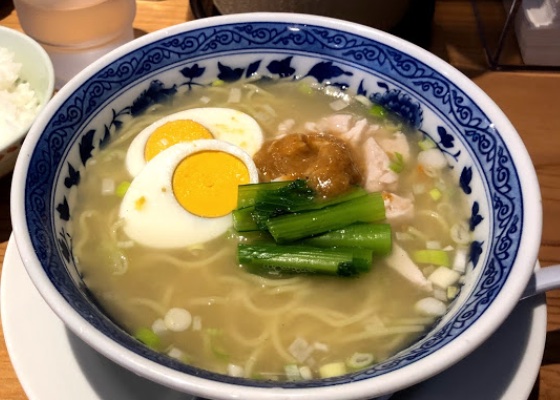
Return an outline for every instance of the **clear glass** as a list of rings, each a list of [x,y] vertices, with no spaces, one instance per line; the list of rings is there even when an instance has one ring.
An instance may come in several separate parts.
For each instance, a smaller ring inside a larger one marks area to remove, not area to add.
[[[109,51],[133,39],[133,23],[136,12],[136,0],[13,0],[20,23],[25,33],[32,37],[44,47],[54,64],[56,79],[56,86],[58,89],[83,68]]]

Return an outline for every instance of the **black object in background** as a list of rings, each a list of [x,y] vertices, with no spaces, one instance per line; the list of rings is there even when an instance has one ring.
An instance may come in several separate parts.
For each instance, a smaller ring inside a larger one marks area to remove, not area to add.
[[[432,34],[432,25],[435,7],[435,0],[412,0],[407,11],[401,20],[391,29],[388,32],[393,34],[426,49],[430,47]],[[195,18],[203,18],[213,16],[221,15],[219,11],[211,1],[207,0],[190,0],[190,10]]]

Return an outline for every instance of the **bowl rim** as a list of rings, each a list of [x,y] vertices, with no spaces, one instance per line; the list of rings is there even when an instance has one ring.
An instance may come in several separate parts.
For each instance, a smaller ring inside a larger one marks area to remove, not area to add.
[[[46,69],[48,79],[47,86],[44,91],[44,98],[37,111],[36,116],[32,121],[21,129],[13,138],[2,150],[10,147],[21,141],[25,137],[38,116],[48,104],[54,93],[55,75],[53,63],[45,49],[34,39],[30,36],[24,33],[12,28],[0,25],[0,35],[6,34],[7,35],[16,38],[37,53],[41,59]]]
[[[24,144],[16,165],[14,176],[22,179],[14,179],[11,198],[14,236],[24,264],[34,284],[51,308],[79,337],[102,354],[144,377],[179,390],[206,397],[213,397],[217,391],[224,394],[218,398],[269,399],[300,399],[313,397],[318,399],[361,398],[366,394],[372,397],[387,394],[415,384],[436,374],[449,367],[471,352],[495,331],[513,309],[531,276],[538,254],[542,224],[542,210],[538,180],[528,152],[516,130],[499,107],[473,82],[457,69],[426,50],[382,31],[354,23],[326,17],[302,14],[280,13],[248,13],[212,17],[186,22],[145,35],[109,53],[85,69],[62,88],[36,120]],[[175,35],[210,26],[252,22],[276,22],[322,26],[366,37],[402,51],[432,68],[464,90],[492,121],[499,122],[501,133],[507,143],[518,170],[524,172],[519,177],[523,201],[527,206],[523,212],[527,233],[523,231],[519,252],[512,268],[516,275],[508,278],[498,296],[478,320],[458,337],[434,353],[381,377],[376,377],[341,385],[309,388],[263,388],[211,381],[170,369],[155,362],[148,360],[116,343],[96,330],[71,307],[54,287],[44,272],[31,244],[30,236],[26,229],[24,202],[25,192],[25,178],[35,143],[42,133],[40,126],[44,126],[50,119],[50,114],[56,111],[75,88],[81,85],[103,66],[149,43]]]

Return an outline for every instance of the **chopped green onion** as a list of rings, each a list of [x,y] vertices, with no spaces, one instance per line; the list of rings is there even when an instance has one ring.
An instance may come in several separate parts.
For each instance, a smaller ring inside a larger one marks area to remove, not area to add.
[[[427,241],[428,239],[428,237],[421,231],[413,226],[408,226],[407,229],[406,233],[410,234],[411,235],[415,238],[420,240]]]
[[[441,198],[443,194],[442,193],[438,188],[434,188],[429,191],[429,193],[430,197],[435,201],[439,201]]]
[[[229,359],[229,355],[227,351],[223,347],[220,340],[223,332],[219,329],[213,328],[207,328],[203,337],[205,345],[209,347],[211,351],[218,359],[227,361]]]
[[[167,355],[170,357],[174,358],[181,361],[185,363],[191,361],[189,356],[185,354],[182,350],[176,347],[173,347],[167,351]]]
[[[390,132],[398,132],[402,130],[403,128],[403,127],[402,123],[395,123],[397,124],[391,123],[387,123],[385,127],[385,129],[389,131]]]
[[[433,265],[428,265],[422,268],[422,273],[427,277],[431,275],[438,267],[437,267]]]
[[[358,370],[366,368],[374,363],[374,356],[370,353],[355,353],[347,359],[346,364],[350,369],[354,370]]]
[[[444,251],[445,250],[427,249],[413,252],[413,257],[412,257],[415,262],[421,264],[431,264],[441,266],[450,267],[451,265],[448,252]]]
[[[319,373],[322,378],[329,378],[343,375],[347,373],[346,365],[342,362],[335,362],[329,363],[324,365],[319,368]]]
[[[456,298],[459,292],[459,288],[457,286],[453,285],[447,287],[447,298],[448,300],[452,300]]]
[[[324,234],[303,240],[303,243],[320,247],[352,247],[365,248],[370,250],[377,255],[385,255],[390,253],[392,245],[391,225],[383,223],[374,223],[370,224],[356,224],[350,225],[341,229],[331,231]]]
[[[462,274],[464,274],[466,270],[466,266],[468,262],[468,253],[466,249],[462,247],[461,247],[456,250],[455,255],[452,266],[452,269]]]
[[[117,187],[115,191],[116,195],[121,198],[124,197],[129,188],[131,184],[131,182],[126,181],[122,181]]]
[[[381,118],[383,118],[387,116],[388,112],[384,107],[378,104],[374,104],[369,110],[369,114],[376,117]]]
[[[328,249],[297,245],[281,246],[266,243],[253,245],[239,244],[237,254],[238,262],[243,265],[252,273],[277,275],[282,274],[322,274],[344,276],[356,276],[359,272],[370,270],[372,261],[371,252],[363,249]]]
[[[459,273],[447,267],[443,266],[440,266],[432,272],[428,277],[428,281],[429,280],[436,286],[442,289],[446,290],[450,286],[458,283],[461,276]]]
[[[402,172],[404,168],[404,159],[402,154],[398,152],[395,152],[393,156],[389,165],[389,170],[390,168],[393,172],[398,173]]]
[[[442,249],[441,243],[439,241],[435,240],[428,240],[430,241],[426,241],[426,249],[437,250]],[[451,249],[444,249],[447,250],[453,250]]]
[[[299,367],[299,370],[301,378],[305,380],[310,380],[314,377],[313,376],[312,372],[309,366],[304,365],[304,366]]]
[[[245,373],[245,371],[243,367],[235,364],[229,363],[227,366],[227,373],[229,376],[236,377],[244,377]]]
[[[115,183],[113,179],[108,178],[104,178],[101,182],[101,191],[102,195],[111,195],[115,193]]]
[[[213,81],[211,84],[211,86],[216,87],[225,85],[225,81],[217,79],[218,80]]]
[[[441,317],[446,313],[447,309],[447,305],[443,302],[433,297],[426,297],[416,302],[414,308],[420,315],[430,317]]]
[[[284,370],[286,374],[286,377],[288,381],[298,381],[302,380],[302,379],[298,366],[295,364],[288,364],[290,365],[285,365]]]
[[[385,208],[383,199],[381,193],[368,193],[368,194],[337,204],[317,210],[299,213],[283,215],[269,219],[266,224],[269,231],[274,238],[278,243],[283,243],[313,236],[333,230],[340,229],[351,224],[358,222],[378,222],[385,219]]]
[[[297,87],[298,91],[303,94],[307,95],[311,95],[315,92],[314,91],[313,87],[309,84],[304,82],[300,82]]]
[[[426,150],[432,149],[437,147],[436,143],[430,138],[426,136],[422,139],[422,140],[418,142],[418,144],[421,150],[425,151]]]
[[[151,330],[147,328],[140,328],[134,333],[134,337],[148,347],[154,350],[158,350],[160,346],[161,342],[159,336],[157,335]]]

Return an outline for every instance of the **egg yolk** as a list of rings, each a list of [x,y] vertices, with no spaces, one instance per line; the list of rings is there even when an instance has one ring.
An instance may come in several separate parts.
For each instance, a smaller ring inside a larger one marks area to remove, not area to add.
[[[173,120],[175,121],[170,121],[155,129],[148,139],[146,143],[144,154],[145,160],[149,161],[162,151],[178,143],[183,142],[191,141],[199,139],[212,139],[213,137],[212,133],[204,126],[192,120]]]
[[[192,154],[180,162],[174,172],[172,180],[172,187],[176,199],[185,209],[193,214],[203,217],[218,217],[226,215],[236,208],[238,191],[238,185],[250,183],[249,170],[242,160],[231,154],[221,151],[208,150]]]

